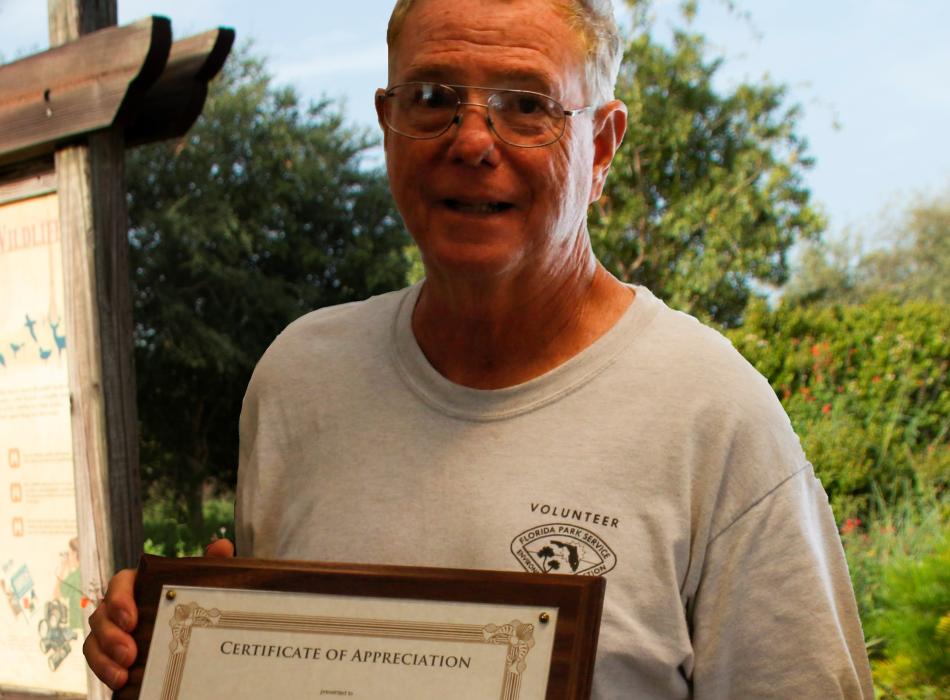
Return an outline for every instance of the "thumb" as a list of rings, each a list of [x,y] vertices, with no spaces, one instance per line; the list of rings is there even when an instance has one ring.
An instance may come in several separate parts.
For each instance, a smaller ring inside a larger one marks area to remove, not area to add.
[[[210,543],[205,550],[205,556],[215,558],[227,558],[235,556],[235,550],[233,542],[226,538],[220,538]]]

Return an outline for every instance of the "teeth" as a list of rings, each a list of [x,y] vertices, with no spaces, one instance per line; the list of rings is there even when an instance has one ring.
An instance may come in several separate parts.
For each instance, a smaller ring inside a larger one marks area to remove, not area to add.
[[[499,203],[495,202],[489,203],[467,204],[454,200],[448,200],[449,206],[454,210],[465,213],[481,214],[497,213],[508,206],[503,203]]]

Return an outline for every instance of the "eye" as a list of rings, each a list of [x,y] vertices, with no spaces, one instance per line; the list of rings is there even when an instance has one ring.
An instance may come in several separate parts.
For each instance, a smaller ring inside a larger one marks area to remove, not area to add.
[[[453,92],[444,86],[436,84],[419,84],[414,94],[413,103],[418,106],[434,109],[454,108],[457,100]]]
[[[537,96],[525,94],[520,94],[515,97],[513,109],[520,114],[527,115],[537,114],[543,110],[542,100]]]
[[[493,103],[496,109],[506,114],[508,119],[545,119],[557,117],[557,103],[550,98],[540,94],[511,90],[513,91],[498,91],[493,97]]]

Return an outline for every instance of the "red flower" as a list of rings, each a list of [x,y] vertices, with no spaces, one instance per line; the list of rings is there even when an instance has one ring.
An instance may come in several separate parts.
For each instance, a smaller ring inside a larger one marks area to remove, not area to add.
[[[824,404],[822,408],[822,414],[826,414],[830,413],[831,409],[831,404]]]
[[[860,526],[861,522],[860,518],[848,518],[841,527],[840,531],[842,535],[848,534],[852,532]]]

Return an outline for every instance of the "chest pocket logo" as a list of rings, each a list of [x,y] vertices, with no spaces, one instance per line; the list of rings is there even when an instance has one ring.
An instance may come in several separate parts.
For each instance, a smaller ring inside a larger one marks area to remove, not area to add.
[[[603,539],[591,531],[581,527],[565,523],[552,523],[533,527],[516,536],[511,544],[511,552],[526,571],[536,573],[558,573],[580,575],[601,575],[613,569],[617,562],[616,555]]]

